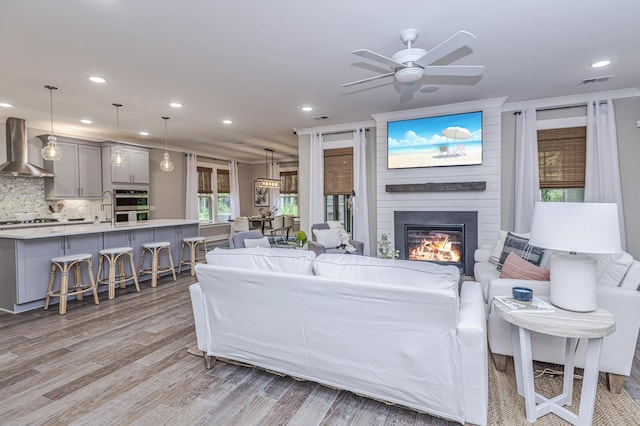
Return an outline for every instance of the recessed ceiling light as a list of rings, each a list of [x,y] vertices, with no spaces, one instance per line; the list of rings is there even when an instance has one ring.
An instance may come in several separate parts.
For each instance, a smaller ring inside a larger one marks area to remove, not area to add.
[[[225,124],[232,124],[233,122],[234,121],[227,119],[222,120],[222,123]]]
[[[80,119],[81,123],[86,124],[92,124],[92,120],[88,119],[81,119],[81,121]]]
[[[4,102],[0,102],[0,107],[8,108],[13,107],[13,105],[9,103]]]
[[[91,76],[90,75],[89,80],[95,83],[102,84],[106,83],[107,80],[105,78],[98,76]]]
[[[145,131],[140,131],[139,134],[143,136],[149,136],[149,132]]]
[[[606,66],[610,64],[612,60],[608,59],[601,59],[603,60],[599,60],[591,64],[591,67],[596,68],[598,68]]]
[[[183,106],[183,104],[178,102],[171,102],[170,105],[171,107],[176,108],[182,108]]]
[[[300,109],[305,112],[309,112],[313,110],[314,109],[310,106],[304,106]]]

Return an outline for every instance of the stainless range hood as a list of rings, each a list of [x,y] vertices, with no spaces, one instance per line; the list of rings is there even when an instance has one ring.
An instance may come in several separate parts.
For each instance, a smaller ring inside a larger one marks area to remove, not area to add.
[[[26,124],[24,119],[10,117],[6,119],[6,136],[7,158],[9,160],[0,166],[0,175],[4,176],[27,177],[52,177],[56,175],[27,161],[28,153],[28,144],[26,130]]]

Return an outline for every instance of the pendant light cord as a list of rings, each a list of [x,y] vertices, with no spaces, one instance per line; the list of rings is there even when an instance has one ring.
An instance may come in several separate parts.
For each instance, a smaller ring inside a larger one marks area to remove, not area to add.
[[[162,117],[164,121],[165,135],[165,155],[168,151],[167,132],[167,122],[170,117]]]
[[[120,140],[119,131],[119,108],[123,106],[122,104],[115,103],[111,104],[115,107],[116,107],[116,122],[117,128],[116,141],[119,151],[119,138]]]
[[[45,85],[44,87],[48,89],[50,92],[50,122],[51,132],[51,136],[53,136],[53,103],[52,96],[53,90],[57,90],[57,87],[49,85]]]

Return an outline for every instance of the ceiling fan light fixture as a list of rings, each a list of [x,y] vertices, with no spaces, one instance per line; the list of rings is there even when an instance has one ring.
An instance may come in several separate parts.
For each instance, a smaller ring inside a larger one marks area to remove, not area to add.
[[[63,152],[61,148],[57,145],[57,139],[53,133],[53,105],[52,96],[53,90],[57,90],[57,87],[49,85],[43,86],[50,91],[50,102],[51,132],[48,138],[48,142],[46,146],[41,149],[41,155],[44,160],[53,161],[59,161],[63,156]]]
[[[395,77],[399,82],[404,83],[412,83],[422,78],[423,74],[423,69],[417,66],[413,66],[411,67],[407,67],[399,70],[395,73]]]
[[[610,64],[611,63],[611,59],[602,59],[595,62],[590,65],[593,68],[597,68],[604,67]]]

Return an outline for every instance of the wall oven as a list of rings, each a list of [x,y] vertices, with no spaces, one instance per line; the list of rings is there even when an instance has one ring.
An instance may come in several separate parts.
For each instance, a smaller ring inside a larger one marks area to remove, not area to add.
[[[113,193],[114,197],[114,210],[115,222],[129,222],[149,219],[149,211],[148,190],[144,189],[114,189]]]

